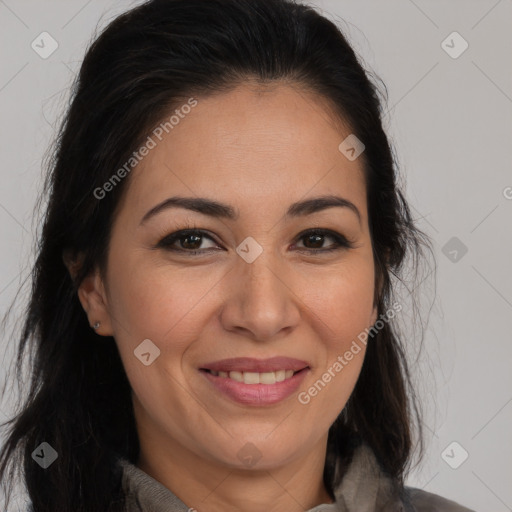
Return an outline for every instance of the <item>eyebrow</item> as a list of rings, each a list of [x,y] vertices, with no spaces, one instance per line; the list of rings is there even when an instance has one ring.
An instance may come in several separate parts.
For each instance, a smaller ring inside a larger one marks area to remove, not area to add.
[[[224,219],[233,221],[238,219],[240,214],[238,210],[229,205],[205,198],[197,197],[183,197],[175,196],[167,199],[150,209],[143,217],[139,225],[141,225],[154,216],[170,208],[183,208],[216,218]],[[360,224],[362,219],[360,212],[353,202],[341,197],[333,195],[325,195],[293,203],[288,209],[285,216],[293,218],[312,214],[333,207],[339,207],[348,208],[357,215]]]

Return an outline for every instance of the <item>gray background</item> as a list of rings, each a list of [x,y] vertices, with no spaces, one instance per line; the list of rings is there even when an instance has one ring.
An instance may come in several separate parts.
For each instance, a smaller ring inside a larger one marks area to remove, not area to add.
[[[511,145],[512,97],[511,57],[512,53],[512,0],[404,0],[370,1],[318,0],[310,3],[338,22],[368,67],[384,80],[389,92],[387,128],[398,155],[405,188],[419,226],[433,238],[437,262],[437,294],[424,342],[423,354],[412,366],[425,409],[426,457],[409,478],[408,483],[448,497],[478,511],[512,511],[512,346],[509,322],[512,315],[511,237],[512,201]],[[41,185],[41,162],[65,107],[69,87],[95,29],[104,27],[115,15],[140,2],[97,0],[0,0],[0,34],[2,51],[0,86],[2,164],[0,172],[0,314],[5,313],[32,260],[36,221],[32,216],[36,195]],[[30,46],[44,30],[58,42],[57,50],[44,60]],[[14,341],[4,335],[0,346],[3,356],[0,378],[12,362]],[[463,48],[461,39],[449,35],[456,30],[470,46],[455,59],[444,50],[457,54]],[[7,418],[12,407],[7,399],[2,403],[0,420]],[[463,464],[464,449],[469,455]],[[423,306],[426,319],[428,306]]]

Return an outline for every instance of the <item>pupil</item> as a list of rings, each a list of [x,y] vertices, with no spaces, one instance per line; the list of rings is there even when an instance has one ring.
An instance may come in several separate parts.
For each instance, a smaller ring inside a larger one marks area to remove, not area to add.
[[[308,240],[315,239],[316,239],[317,244],[319,241],[319,246],[321,246],[321,240],[323,237],[323,235],[318,235],[312,234],[314,235],[308,235],[307,238]],[[314,241],[313,243],[315,243]],[[315,247],[316,249],[316,246]]]
[[[194,249],[198,248],[194,245],[199,241],[200,241],[201,237],[197,235],[186,235],[183,239],[185,242],[181,245],[185,248]],[[195,239],[195,242],[193,242],[190,244],[186,242],[187,239]]]

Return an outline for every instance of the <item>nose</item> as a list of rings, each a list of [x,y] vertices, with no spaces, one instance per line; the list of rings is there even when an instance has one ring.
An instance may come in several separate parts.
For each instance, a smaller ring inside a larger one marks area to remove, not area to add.
[[[285,269],[279,261],[264,251],[254,262],[248,263],[241,258],[236,262],[237,267],[230,274],[227,285],[225,302],[221,313],[221,322],[224,328],[229,331],[238,331],[244,336],[259,341],[271,340],[283,333],[289,334],[298,324],[300,320],[300,298],[294,290],[297,286],[290,270]]]

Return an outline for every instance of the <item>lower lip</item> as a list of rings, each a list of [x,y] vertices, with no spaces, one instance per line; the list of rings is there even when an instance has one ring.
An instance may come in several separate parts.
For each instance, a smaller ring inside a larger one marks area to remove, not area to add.
[[[236,381],[228,377],[223,377],[215,376],[208,372],[200,369],[200,371],[208,380],[217,389],[236,402],[246,405],[258,406],[275,404],[283,400],[293,394],[299,387],[309,370],[308,367],[294,374],[291,378],[272,384],[247,384]]]

